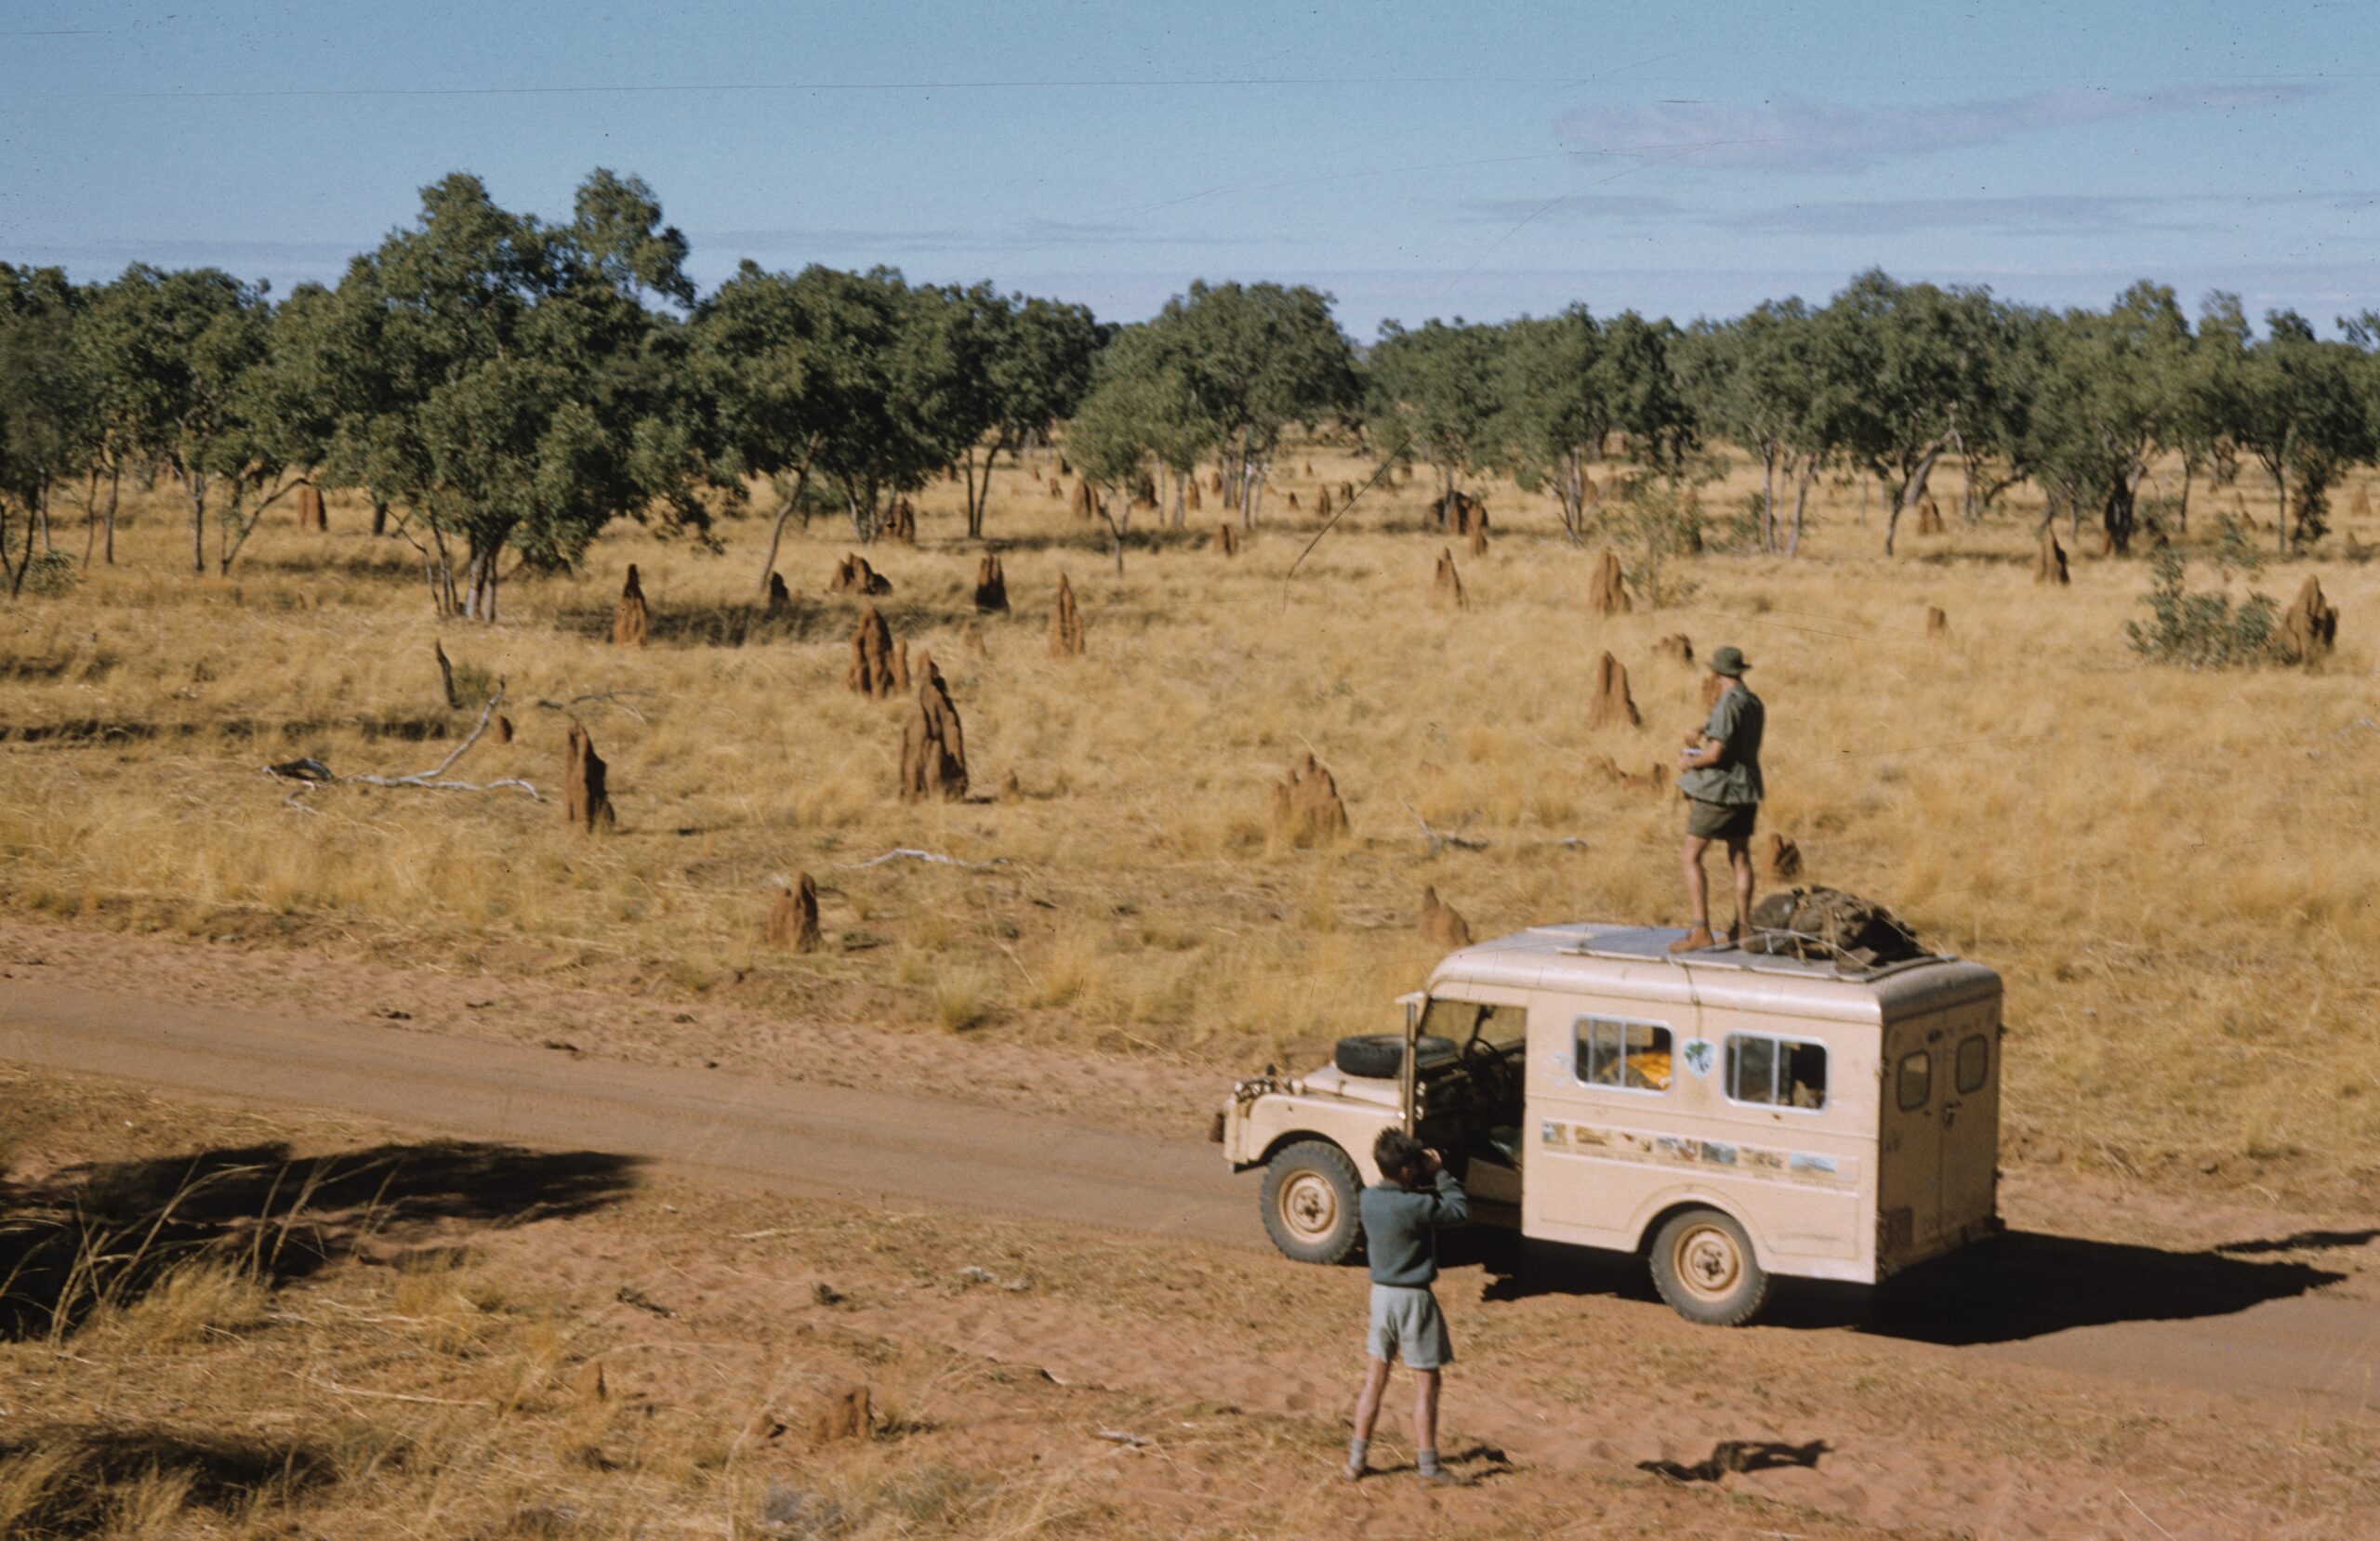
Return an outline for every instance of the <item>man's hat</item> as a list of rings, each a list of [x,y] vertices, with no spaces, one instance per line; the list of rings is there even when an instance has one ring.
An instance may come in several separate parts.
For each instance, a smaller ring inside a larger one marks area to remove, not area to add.
[[[1739,678],[1751,665],[1739,649],[1731,644],[1716,649],[1710,658],[1708,667],[1714,674]]]

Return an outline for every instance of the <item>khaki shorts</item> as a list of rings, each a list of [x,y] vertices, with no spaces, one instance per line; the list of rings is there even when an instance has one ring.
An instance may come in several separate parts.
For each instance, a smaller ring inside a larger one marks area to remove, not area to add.
[[[1756,803],[1726,805],[1688,797],[1689,810],[1686,828],[1688,836],[1712,839],[1748,840],[1754,831],[1758,808]]]
[[[1370,1288],[1370,1311],[1367,1343],[1368,1356],[1391,1363],[1401,1362],[1413,1370],[1433,1370],[1451,1362],[1454,1357],[1449,1334],[1442,1312],[1430,1289],[1374,1284]]]

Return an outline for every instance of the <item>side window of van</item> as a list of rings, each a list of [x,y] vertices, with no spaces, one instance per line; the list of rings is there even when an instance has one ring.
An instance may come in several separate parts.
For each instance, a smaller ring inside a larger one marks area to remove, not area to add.
[[[1731,1034],[1726,1041],[1726,1095],[1734,1101],[1809,1110],[1823,1109],[1827,1097],[1827,1052],[1821,1045],[1752,1034]]]
[[[1955,1064],[1955,1083],[1960,1095],[1975,1093],[1983,1087],[1989,1076],[1990,1050],[1988,1040],[1981,1034],[1973,1034],[1963,1040],[1958,1049]]]
[[[1903,1057],[1899,1063],[1897,1080],[1897,1100],[1901,1111],[1913,1111],[1924,1107],[1931,1098],[1931,1055],[1924,1051],[1916,1051]]]
[[[1575,1076],[1580,1085],[1659,1093],[1668,1091],[1672,1081],[1672,1034],[1668,1027],[1658,1024],[1586,1016],[1577,1021]]]

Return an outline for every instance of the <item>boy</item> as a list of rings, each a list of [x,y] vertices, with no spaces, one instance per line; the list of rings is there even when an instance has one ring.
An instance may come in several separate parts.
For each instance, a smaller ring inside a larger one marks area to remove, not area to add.
[[[1355,1428],[1344,1474],[1350,1482],[1362,1477],[1392,1359],[1401,1358],[1416,1377],[1414,1429],[1418,1473],[1427,1482],[1451,1482],[1457,1480],[1440,1465],[1435,1443],[1442,1367],[1453,1358],[1447,1324],[1430,1286],[1437,1275],[1435,1231],[1468,1222],[1467,1195],[1435,1150],[1424,1149],[1413,1136],[1392,1127],[1380,1133],[1373,1155],[1383,1180],[1360,1195],[1359,1213],[1369,1262],[1370,1307],[1367,1343],[1369,1361],[1355,1414]]]

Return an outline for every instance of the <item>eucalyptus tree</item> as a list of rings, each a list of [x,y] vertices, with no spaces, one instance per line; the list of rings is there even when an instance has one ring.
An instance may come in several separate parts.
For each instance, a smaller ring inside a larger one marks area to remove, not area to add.
[[[1555,317],[1522,318],[1507,324],[1500,365],[1499,413],[1491,427],[1492,465],[1514,477],[1526,491],[1552,490],[1557,499],[1566,533],[1574,543],[1584,539],[1590,465],[1601,459],[1612,425],[1608,407],[1600,390],[1601,331],[1585,306],[1574,305]]]
[[[1306,286],[1287,287],[1270,283],[1208,284],[1201,280],[1170,301],[1148,325],[1153,348],[1186,386],[1195,412],[1213,431],[1220,469],[1233,491],[1245,526],[1254,525],[1262,484],[1285,430],[1292,423],[1315,426],[1354,411],[1360,396],[1352,347],[1331,316],[1329,296]]]
[[[12,597],[20,592],[34,562],[36,532],[48,542],[48,502],[52,486],[83,469],[91,456],[97,424],[91,377],[76,345],[78,294],[60,269],[20,270],[0,262],[0,575],[5,575]],[[9,508],[13,504],[25,520],[21,548],[11,554]]]
[[[2188,367],[2192,343],[2189,326],[2170,288],[2144,282],[2133,284],[2106,311],[2070,310],[2044,330],[2046,364],[2036,378],[2030,452],[2038,476],[2072,509],[2096,508],[2112,550],[2128,553],[2135,533],[2138,491],[2157,458],[2184,443],[2188,406]]]
[[[1118,576],[1122,573],[1132,493],[1151,466],[1172,473],[1177,490],[1175,523],[1182,521],[1178,489],[1217,441],[1212,424],[1200,414],[1190,381],[1150,325],[1124,327],[1100,353],[1091,386],[1069,421],[1066,442],[1070,457],[1085,482],[1110,494],[1092,496],[1092,511],[1109,529]]]
[[[266,359],[271,313],[264,289],[215,269],[165,271],[137,263],[94,297],[86,358],[104,380],[117,417],[118,451],[146,460],[178,481],[188,507],[192,572],[205,572],[207,516],[219,481],[232,488],[234,518],[254,448],[247,375]]]
[[[2365,403],[2365,360],[2351,344],[2318,338],[2309,323],[2294,310],[2268,311],[2265,336],[2249,348],[2240,362],[2230,402],[2229,436],[2255,459],[2273,481],[2278,506],[2276,547],[2285,556],[2293,541],[2310,544],[2327,532],[2327,494],[2349,466],[2373,458],[2374,425]]]
[[[1001,453],[1021,454],[1028,444],[1046,441],[1058,422],[1071,415],[1091,385],[1093,362],[1108,335],[1087,307],[1022,295],[1001,296],[987,283],[962,292],[961,343],[966,368],[959,427],[977,428],[966,441],[959,463],[964,476],[967,535],[982,537],[992,467]],[[976,459],[979,448],[983,454],[980,477]]]
[[[502,555],[545,570],[573,564],[608,521],[627,515],[699,530],[708,516],[701,493],[714,472],[706,420],[689,389],[685,329],[640,300],[641,289],[674,296],[688,292],[665,236],[641,244],[628,238],[640,216],[619,213],[618,179],[589,178],[599,196],[567,226],[501,209],[476,178],[456,172],[422,191],[419,218],[350,265],[331,327],[345,368],[362,372],[337,428],[337,464],[406,508],[425,528],[424,560],[439,607],[486,622],[495,619]]]
[[[1832,421],[1824,407],[1816,359],[1816,323],[1805,304],[1797,297],[1761,305],[1728,323],[1700,323],[1682,336],[1680,379],[1700,426],[1757,454],[1762,467],[1761,533],[1763,551],[1795,555],[1804,527],[1808,492],[1835,445]],[[1779,481],[1792,483],[1794,500],[1790,522],[1779,515]]]
[[[1989,392],[1984,362],[1991,344],[1992,304],[1987,292],[1898,283],[1878,269],[1857,276],[1819,314],[1816,354],[1824,408],[1838,427],[1844,449],[1882,488],[1888,503],[1884,551],[1893,554],[1900,516],[1921,497],[1935,465],[1977,418]]]
[[[1366,358],[1363,372],[1368,402],[1367,422],[1385,431],[1398,458],[1426,460],[1438,470],[1442,496],[1453,494],[1461,477],[1494,459],[1492,428],[1501,407],[1501,357],[1507,332],[1501,326],[1465,323],[1459,316],[1450,323],[1433,320],[1412,331],[1393,321],[1382,322],[1380,337]]]

